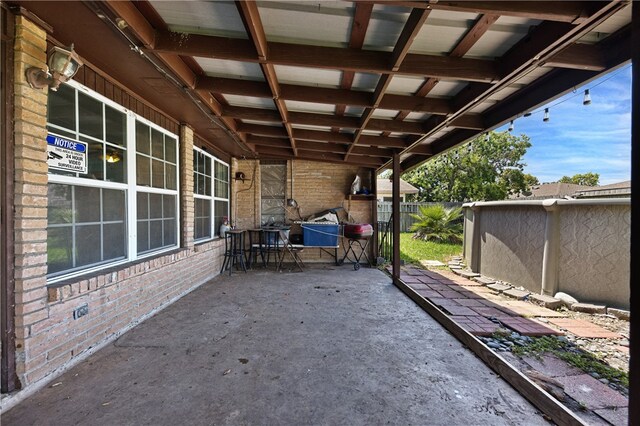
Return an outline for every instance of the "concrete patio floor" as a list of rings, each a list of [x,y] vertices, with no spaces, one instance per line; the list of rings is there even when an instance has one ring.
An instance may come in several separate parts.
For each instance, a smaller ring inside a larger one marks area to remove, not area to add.
[[[215,278],[119,338],[55,380],[50,385],[2,415],[1,425],[41,425],[84,424],[98,425],[183,424],[197,425],[240,424],[320,424],[485,425],[548,424],[534,407],[392,284],[390,278],[377,269],[325,266],[308,267],[304,273],[278,273],[264,269]]]

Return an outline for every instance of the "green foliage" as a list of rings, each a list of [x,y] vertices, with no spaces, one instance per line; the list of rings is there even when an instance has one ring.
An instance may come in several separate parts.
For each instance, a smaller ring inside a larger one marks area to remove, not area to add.
[[[408,263],[418,263],[423,260],[438,260],[445,263],[455,256],[462,254],[462,247],[460,244],[440,243],[432,241],[425,241],[412,238],[413,234],[409,233],[400,233],[400,251],[401,259]]]
[[[628,373],[610,366],[598,359],[592,354],[581,349],[577,348],[568,342],[561,340],[554,336],[544,336],[533,340],[533,342],[523,347],[515,346],[512,352],[518,356],[529,355],[539,357],[545,353],[550,353],[570,364],[588,373],[595,372],[610,381],[615,381],[628,388],[629,384]]]
[[[411,227],[411,231],[415,232],[414,238],[429,241],[452,243],[460,243],[462,239],[463,226],[461,220],[462,212],[462,208],[447,209],[441,204],[426,206],[419,206],[419,214],[411,214],[411,216],[417,220]]]
[[[482,136],[473,140],[464,146],[449,151],[413,170],[403,175],[403,179],[420,189],[419,201],[462,202],[484,200],[502,200],[513,194],[528,190],[531,186],[539,183],[534,176],[523,173],[524,165],[522,158],[531,144],[527,135],[514,136],[508,132],[490,132],[488,141]]]
[[[562,183],[566,183],[582,185],[589,186],[595,186],[599,185],[599,173],[588,172],[583,174],[576,174],[570,177],[564,175],[558,182]]]

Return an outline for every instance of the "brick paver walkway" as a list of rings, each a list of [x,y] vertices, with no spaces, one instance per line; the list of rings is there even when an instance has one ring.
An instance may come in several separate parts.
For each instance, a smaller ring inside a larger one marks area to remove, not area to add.
[[[440,308],[462,327],[474,335],[489,336],[498,330],[502,325],[527,336],[562,335],[561,331],[550,328],[539,322],[525,317],[555,317],[564,315],[557,312],[525,302],[517,301],[502,301],[481,283],[462,277],[445,275],[437,272],[410,267],[406,267],[402,270],[400,278],[418,294]]]

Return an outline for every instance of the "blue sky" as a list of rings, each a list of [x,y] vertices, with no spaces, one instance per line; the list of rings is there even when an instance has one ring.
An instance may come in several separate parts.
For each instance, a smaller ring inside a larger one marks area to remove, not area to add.
[[[631,126],[631,69],[629,65],[625,66],[594,81],[548,104],[551,119],[546,123],[542,121],[544,106],[535,110],[530,117],[521,117],[514,121],[514,134],[519,135],[523,133],[529,136],[532,144],[524,158],[526,165],[525,172],[534,175],[542,182],[553,182],[565,175],[570,176],[579,173],[594,172],[600,174],[600,185],[630,180]],[[583,91],[589,87],[592,100],[591,105],[583,106]],[[507,129],[508,124],[495,130],[502,131]]]

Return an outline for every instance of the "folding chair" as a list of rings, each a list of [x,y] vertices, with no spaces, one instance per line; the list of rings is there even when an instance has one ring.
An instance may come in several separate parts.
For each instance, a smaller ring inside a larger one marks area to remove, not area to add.
[[[284,231],[280,230],[279,233],[279,237],[282,242],[282,246],[278,263],[277,269],[280,270],[285,256],[288,253],[295,263],[302,273],[303,272],[304,264],[300,257],[299,253],[303,251],[303,247],[294,247],[291,243],[288,236]]]

